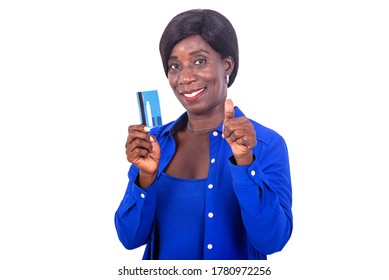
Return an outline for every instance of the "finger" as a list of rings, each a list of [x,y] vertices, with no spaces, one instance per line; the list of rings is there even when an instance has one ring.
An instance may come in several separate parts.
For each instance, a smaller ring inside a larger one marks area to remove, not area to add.
[[[224,109],[225,117],[224,122],[228,121],[228,120],[233,118],[234,116],[234,105],[231,99],[226,99],[225,104],[225,111]]]
[[[138,138],[136,139],[127,145],[126,150],[129,152],[131,152],[136,149],[143,149],[148,151],[151,152],[153,151],[153,145],[151,142],[147,141]]]
[[[145,149],[139,148],[137,148],[131,151],[126,152],[127,156],[127,159],[130,161],[136,159],[138,159],[140,157],[145,158],[149,156],[150,153],[151,152]]]
[[[241,130],[237,130],[229,131],[227,128],[225,132],[224,132],[226,137],[230,138],[232,142],[234,142],[243,137],[244,137],[245,133],[246,132]]]
[[[235,140],[234,142],[249,149],[251,149],[253,147],[252,142],[247,136],[242,136],[244,137],[241,137]]]
[[[154,142],[154,139],[147,133],[151,130],[146,126],[142,125],[133,125],[128,128],[128,136],[125,145],[126,149],[128,145],[136,139],[142,139],[146,141],[153,142]]]
[[[139,148],[144,149],[151,153],[152,152],[154,152],[155,147],[158,147],[159,149],[159,145],[155,136],[151,135],[146,135],[149,137],[146,139],[136,138],[131,141],[132,142],[127,142],[126,147],[125,147],[127,152],[131,152],[135,149]]]
[[[132,125],[128,127],[128,132],[134,131],[145,132],[149,132],[150,130],[150,128],[144,125]]]

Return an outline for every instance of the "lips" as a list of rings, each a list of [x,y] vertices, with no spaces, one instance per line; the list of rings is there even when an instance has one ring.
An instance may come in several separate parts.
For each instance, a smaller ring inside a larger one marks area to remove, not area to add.
[[[193,91],[186,91],[181,93],[185,98],[186,100],[191,101],[192,101],[198,98],[205,90],[205,88],[201,88],[201,89]]]

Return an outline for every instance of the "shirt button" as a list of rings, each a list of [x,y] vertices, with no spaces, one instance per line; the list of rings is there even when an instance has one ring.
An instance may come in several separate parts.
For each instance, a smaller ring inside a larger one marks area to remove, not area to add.
[[[255,176],[256,173],[255,170],[252,170],[251,173],[252,176]]]
[[[145,194],[143,193],[142,192],[140,196],[142,197],[140,198],[145,198]]]
[[[210,251],[213,247],[213,245],[212,244],[208,244],[207,247]]]
[[[213,218],[214,214],[211,212],[209,212],[208,215],[209,218]]]
[[[213,184],[209,184],[208,187],[210,189],[212,189],[214,187]]]
[[[216,159],[215,161],[215,158],[212,158],[211,161],[211,163],[215,163]]]
[[[216,132],[215,130],[213,133],[213,136],[217,136],[218,134],[217,130]]]

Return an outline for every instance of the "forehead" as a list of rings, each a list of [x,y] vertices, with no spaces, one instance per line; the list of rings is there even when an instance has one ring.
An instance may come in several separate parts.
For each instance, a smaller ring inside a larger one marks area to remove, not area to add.
[[[211,55],[218,55],[218,53],[199,35],[195,35],[186,38],[177,43],[173,48],[171,52],[171,56],[169,57],[175,57],[181,54],[193,55],[202,52],[208,53]]]

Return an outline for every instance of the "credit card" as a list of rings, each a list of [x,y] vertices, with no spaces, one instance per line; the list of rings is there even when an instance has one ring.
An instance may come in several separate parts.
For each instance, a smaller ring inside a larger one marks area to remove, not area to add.
[[[148,91],[137,92],[137,97],[139,109],[140,119],[142,124],[151,127],[158,126],[162,125],[162,120],[159,100],[158,95],[158,90],[152,90]]]

